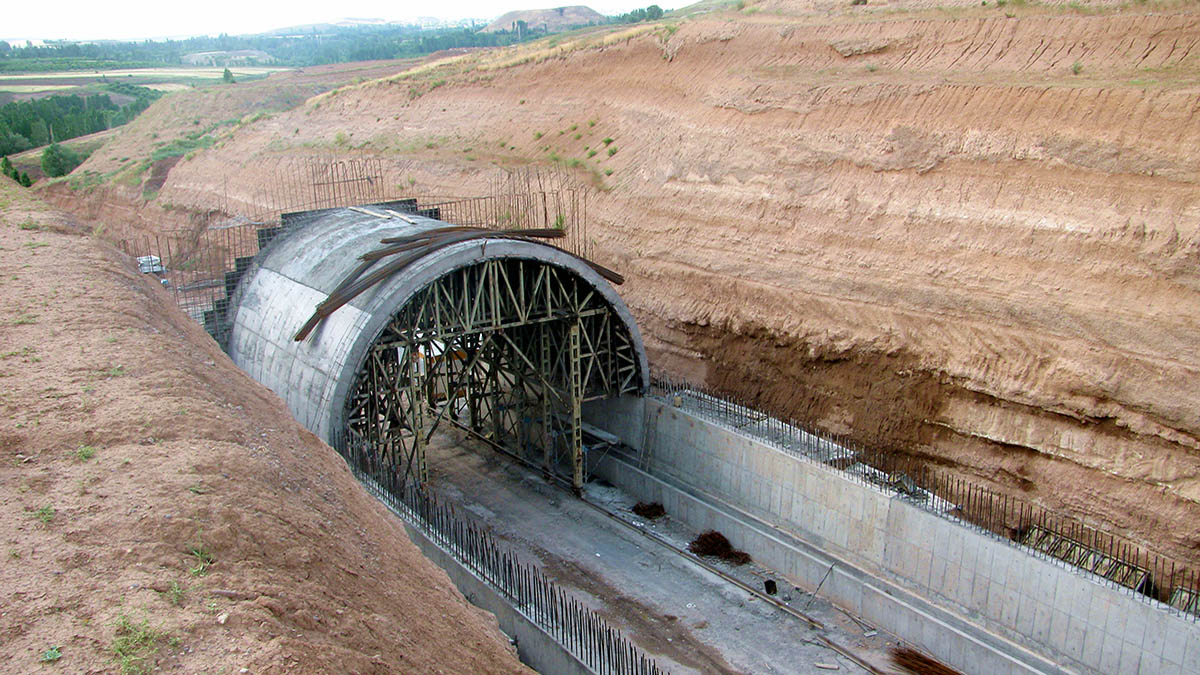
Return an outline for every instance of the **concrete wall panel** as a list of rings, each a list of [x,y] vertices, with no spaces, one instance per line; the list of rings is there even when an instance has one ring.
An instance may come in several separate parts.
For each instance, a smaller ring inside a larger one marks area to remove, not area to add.
[[[646,439],[651,460],[648,475],[613,457],[598,468],[598,473],[642,499],[661,502],[670,514],[698,528],[721,530],[734,544],[767,565],[786,574],[801,588],[814,588],[831,563],[836,567],[821,592],[843,606],[969,673],[1062,672],[1060,668],[1095,673],[1200,673],[1200,624],[1078,570],[849,478],[846,474],[704,420],[655,399],[646,399],[640,406],[631,401],[597,402],[584,410],[587,421],[626,439],[626,425]]]

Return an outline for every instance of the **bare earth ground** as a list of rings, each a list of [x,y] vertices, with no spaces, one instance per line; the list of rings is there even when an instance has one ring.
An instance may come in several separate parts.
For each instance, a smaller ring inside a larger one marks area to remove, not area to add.
[[[1200,558],[1200,181],[1200,15],[1194,2],[1091,4],[871,2],[866,6],[772,0],[692,18],[464,55],[321,95],[295,109],[241,125],[215,146],[173,165],[149,201],[137,180],[125,188],[117,179],[89,192],[52,186],[55,202],[113,231],[205,222],[262,211],[287,162],[317,153],[380,156],[404,168],[386,180],[417,194],[483,194],[513,167],[565,167],[579,183],[597,188],[587,207],[597,258],[629,278],[621,292],[641,323],[655,368],[702,381],[780,414],[914,457],[1054,509],[1071,512],[1190,563]],[[186,93],[167,97],[79,170],[108,173],[145,144],[156,124],[173,124],[172,110],[200,110],[219,101]]]
[[[114,647],[128,656],[129,671],[242,672],[526,672],[490,616],[467,604],[445,575],[415,549],[394,517],[359,487],[337,454],[293,421],[278,398],[240,372],[197,325],[178,311],[153,278],[139,275],[128,260],[12,184],[0,182],[0,660],[4,672],[39,672],[46,651],[58,647],[60,672],[116,672],[120,665]]]

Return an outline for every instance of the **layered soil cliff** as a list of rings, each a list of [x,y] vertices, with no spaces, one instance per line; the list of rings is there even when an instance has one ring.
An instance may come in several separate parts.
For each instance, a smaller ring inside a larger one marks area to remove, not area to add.
[[[621,291],[642,325],[655,368],[705,382],[817,426],[917,457],[1143,540],[1177,557],[1195,561],[1200,540],[1200,237],[1200,50],[1200,17],[1191,4],[1148,3],[1126,8],[997,3],[951,7],[754,3],[690,19],[460,56],[316,97],[297,109],[246,123],[213,147],[173,165],[156,196],[187,213],[268,209],[261,192],[293,158],[318,153],[364,154],[389,159],[396,188],[420,194],[481,194],[513,167],[559,165],[593,189],[587,208],[597,258],[630,278]],[[84,169],[120,158],[101,149]]]

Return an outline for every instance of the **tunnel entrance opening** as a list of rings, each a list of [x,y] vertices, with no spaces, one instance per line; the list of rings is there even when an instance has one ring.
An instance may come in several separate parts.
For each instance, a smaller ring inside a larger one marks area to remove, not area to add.
[[[565,478],[577,492],[583,487],[585,462],[580,409],[585,401],[639,392],[643,389],[640,349],[627,324],[595,285],[572,270],[532,258],[501,257],[455,268],[412,294],[396,312],[368,349],[345,406],[345,444],[370,473],[387,475],[398,483],[427,481],[426,446],[441,424],[454,424],[541,467],[546,475]]]

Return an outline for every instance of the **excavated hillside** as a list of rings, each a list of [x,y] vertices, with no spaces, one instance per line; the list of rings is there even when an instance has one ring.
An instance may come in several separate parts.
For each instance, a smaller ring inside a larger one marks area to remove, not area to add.
[[[0,182],[0,443],[0,650],[3,672],[28,673],[51,667],[71,673],[225,672],[386,673],[526,672],[491,616],[470,605],[448,578],[413,546],[398,520],[360,486],[338,454],[292,420],[278,397],[240,372],[198,325],[181,312],[153,277],[139,274],[135,263],[9,181]]]
[[[641,323],[655,369],[698,380],[863,443],[902,452],[1131,535],[1183,560],[1196,560],[1200,539],[1200,191],[1200,16],[1194,3],[1152,3],[1115,7],[1000,2],[942,7],[764,2],[652,25],[464,55],[316,97],[300,108],[240,126],[221,143],[171,167],[156,197],[190,213],[263,209],[262,189],[290,159],[320,151],[394,158],[396,184],[416,194],[483,194],[513,167],[563,166],[593,191],[587,209],[597,258],[630,278],[621,291]],[[102,150],[83,169],[115,160]]]

